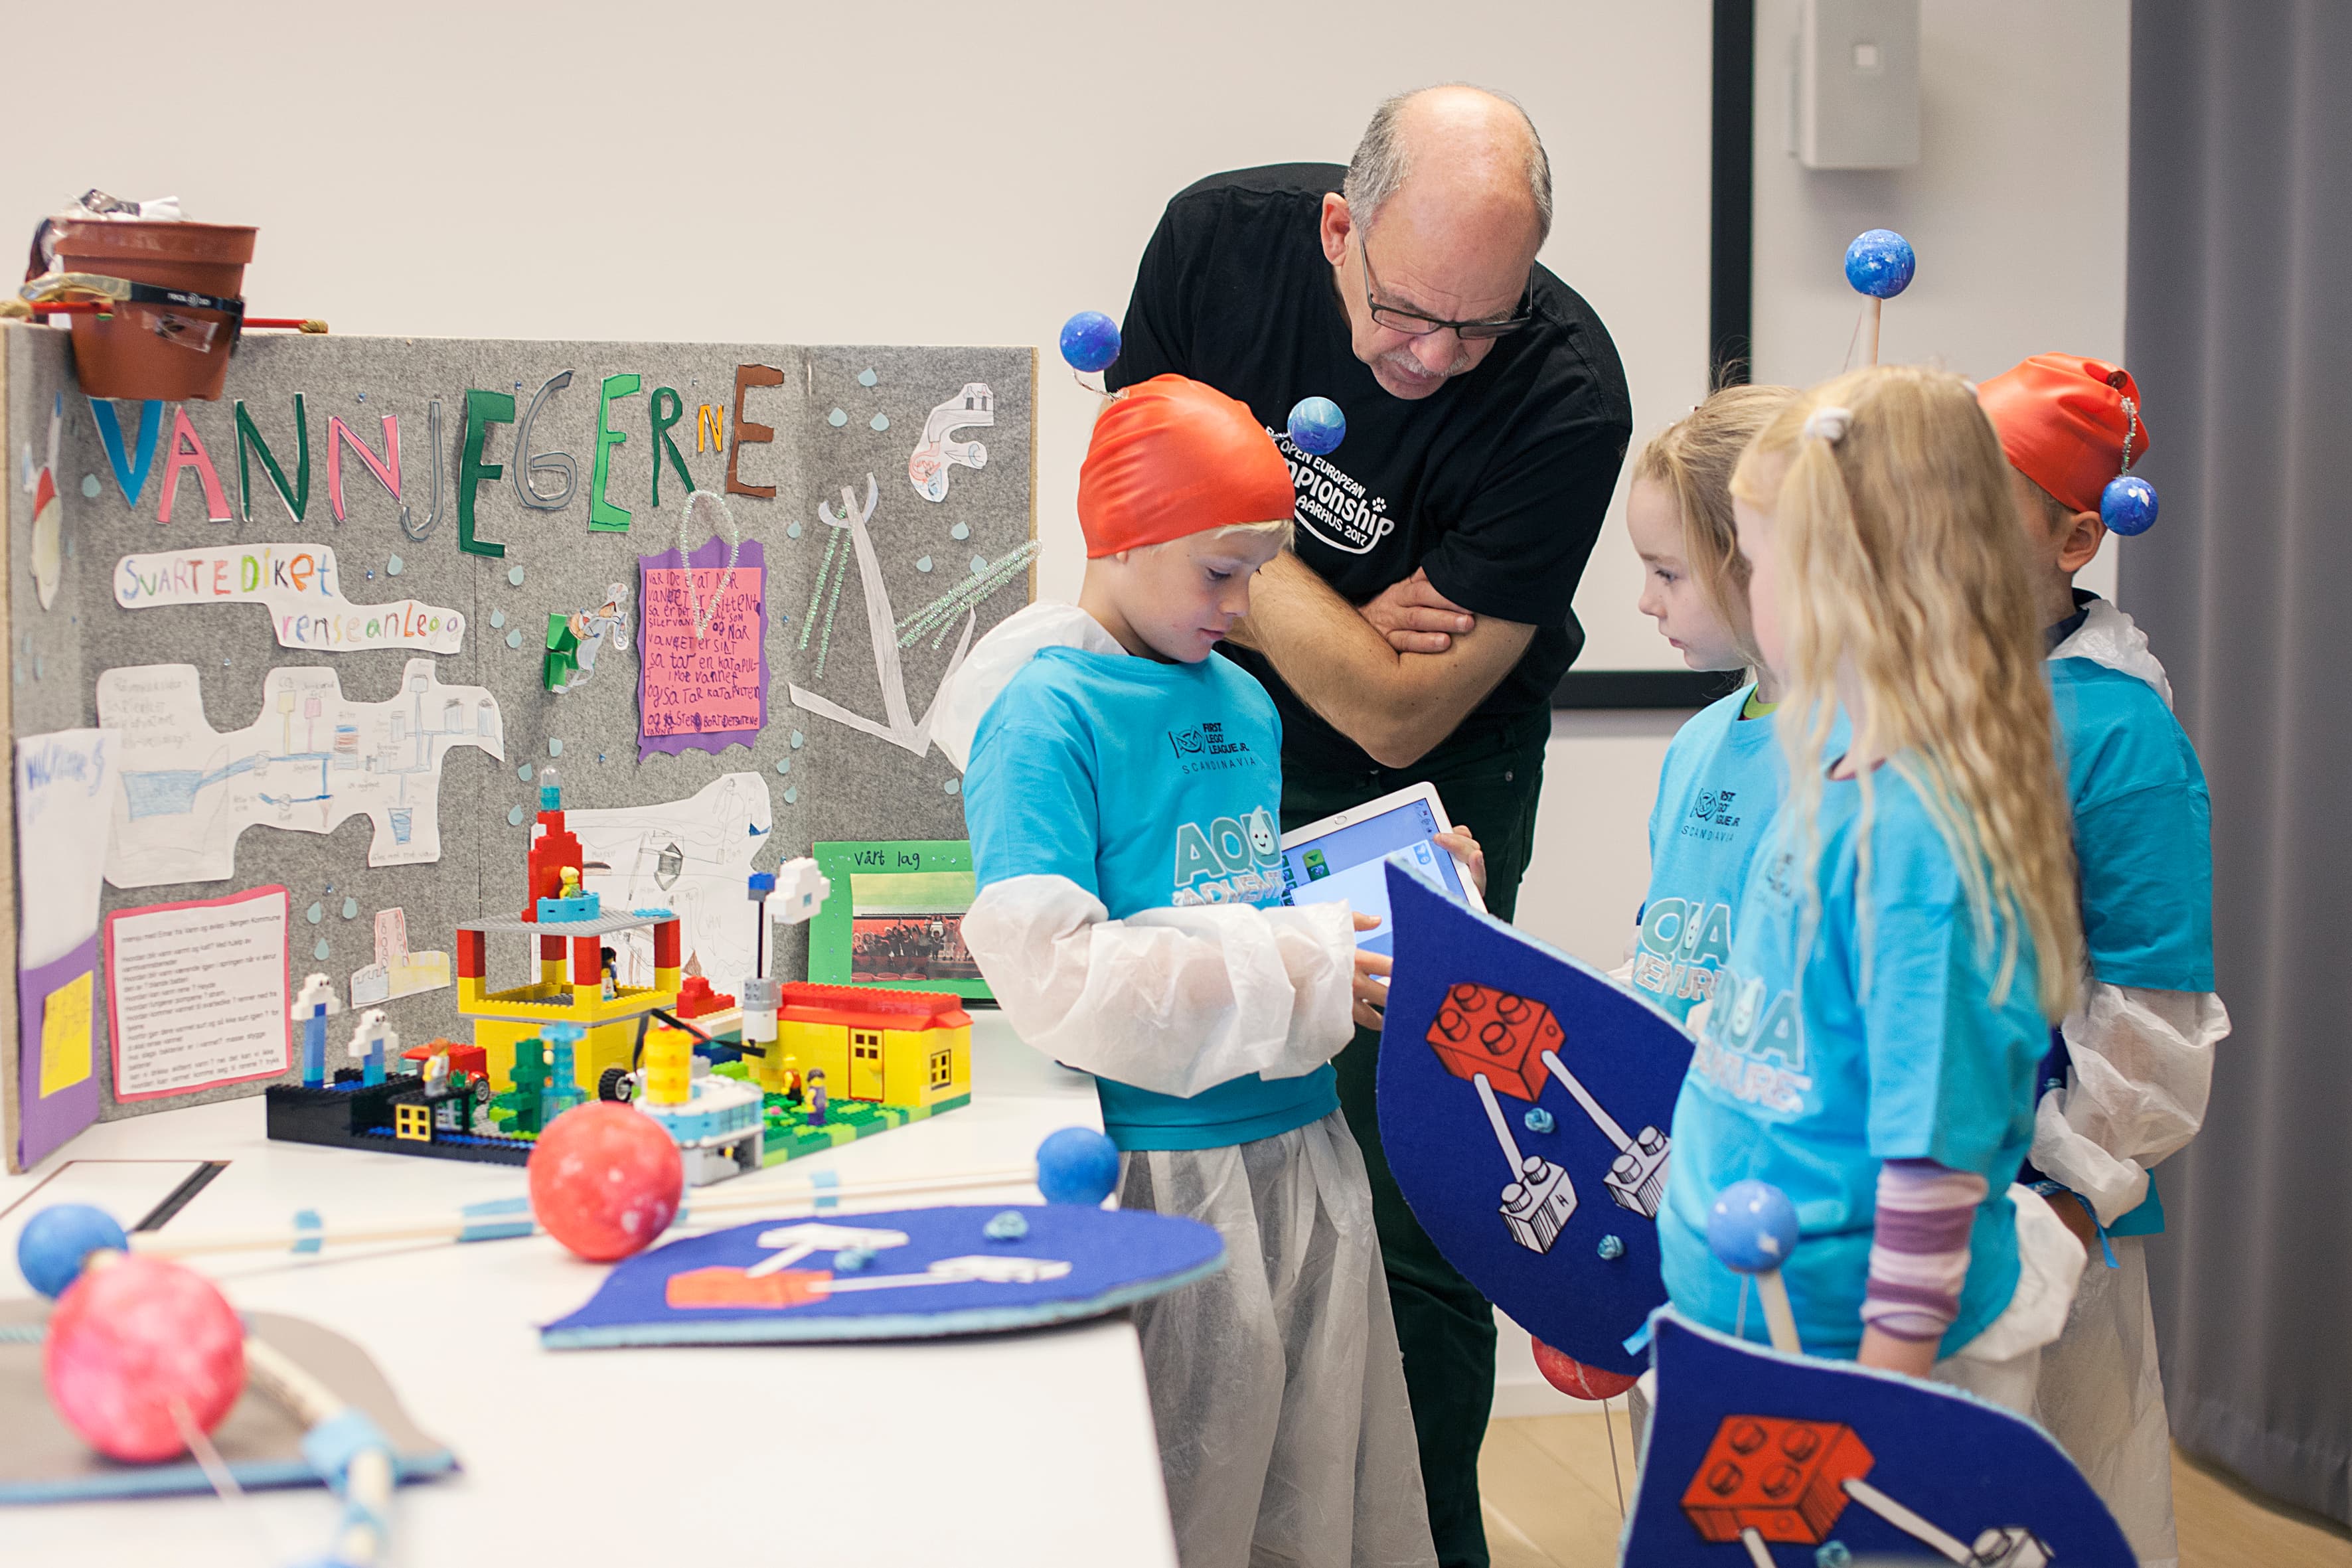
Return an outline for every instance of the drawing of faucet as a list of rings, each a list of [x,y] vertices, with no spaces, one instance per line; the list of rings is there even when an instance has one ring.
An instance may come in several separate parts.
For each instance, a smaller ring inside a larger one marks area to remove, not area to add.
[[[859,509],[851,486],[842,487],[843,513],[835,518],[827,503],[819,503],[819,516],[829,527],[847,531],[858,563],[875,660],[886,713],[885,721],[871,720],[793,683],[787,689],[794,705],[922,756],[927,752],[940,699],[968,654],[976,623],[976,614],[968,611],[961,638],[921,720],[914,719],[907,698],[892,605],[867,527],[878,499],[878,486],[869,472],[865,503]]]

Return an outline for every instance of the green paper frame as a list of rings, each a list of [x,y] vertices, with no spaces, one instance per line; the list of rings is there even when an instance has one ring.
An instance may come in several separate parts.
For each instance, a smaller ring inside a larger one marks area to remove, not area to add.
[[[992,1003],[994,998],[984,977],[946,977],[919,981],[881,981],[855,979],[852,963],[855,908],[852,877],[882,878],[944,873],[971,874],[973,868],[969,840],[926,840],[815,842],[811,852],[834,889],[808,925],[809,953],[808,978],[812,983],[870,988],[937,992]],[[923,910],[926,914],[961,914],[970,906],[968,898],[960,907]]]

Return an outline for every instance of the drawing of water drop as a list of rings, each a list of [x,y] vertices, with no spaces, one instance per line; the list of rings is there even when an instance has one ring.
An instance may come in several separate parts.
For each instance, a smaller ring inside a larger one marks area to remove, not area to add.
[[[929,574],[934,569],[934,563],[932,558],[928,554],[919,558],[915,564],[917,570],[920,573]]]
[[[324,913],[322,902],[313,901],[306,911],[306,918],[310,923],[316,925],[321,922]]]
[[[81,491],[86,498],[95,499],[100,495],[101,488],[98,476],[93,473],[86,475],[81,482]]]
[[[986,570],[988,563],[984,557],[975,555],[971,558],[970,568],[972,574],[979,575]]]
[[[792,763],[789,755],[778,759],[775,763],[775,770],[780,775],[789,774],[792,769]]]
[[[887,431],[890,426],[890,422],[887,416],[877,412],[869,422],[870,427],[877,433]]]
[[[943,781],[942,788],[945,794],[951,796],[959,795],[961,790],[961,778],[951,776]]]
[[[490,616],[490,624],[495,628],[504,627],[505,623],[505,617],[502,610],[494,609]]]
[[[534,777],[534,765],[529,763],[523,763],[517,770],[519,779],[527,783]]]
[[[845,426],[848,417],[845,410],[836,405],[827,416],[827,423],[836,428]]]
[[[802,536],[802,526],[797,521],[788,524],[786,531],[788,537],[796,540]]]
[[[359,912],[359,906],[355,898],[347,897],[342,906],[341,912],[342,918],[348,921],[355,919]]]
[[[385,571],[387,575],[395,577],[401,574],[404,569],[404,562],[401,556],[395,554],[389,557],[386,563]]]
[[[516,586],[521,586],[525,579],[525,569],[520,563],[510,567],[507,574],[509,584]]]
[[[796,750],[802,748],[804,742],[804,737],[802,731],[794,729],[790,735],[790,745]]]
[[[784,801],[789,805],[797,803],[797,786],[793,786],[786,789],[783,795]]]
[[[322,937],[316,942],[313,951],[314,960],[324,961],[329,958],[331,951],[329,942]]]
[[[875,387],[878,381],[877,374],[869,366],[860,373],[856,379],[861,385],[869,388]]]
[[[510,826],[519,826],[522,825],[525,816],[524,808],[520,805],[511,806],[507,816]]]
[[[960,542],[969,539],[971,531],[968,525],[960,521],[950,528],[950,539]]]
[[[550,757],[561,757],[563,752],[564,742],[562,739],[551,738],[547,742]]]
[[[522,645],[522,637],[520,629],[509,630],[505,640],[510,649],[520,649]]]

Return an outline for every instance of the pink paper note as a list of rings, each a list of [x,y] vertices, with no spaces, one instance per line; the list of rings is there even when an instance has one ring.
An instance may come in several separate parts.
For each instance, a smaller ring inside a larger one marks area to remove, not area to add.
[[[727,575],[727,543],[715,536],[693,553],[693,596],[691,605],[677,550],[640,558],[642,625],[640,693],[641,758],[656,751],[677,754],[692,747],[716,753],[735,743],[751,745],[765,722],[768,678],[765,653],[764,562],[762,545],[751,540],[742,542],[731,579]],[[698,612],[708,619],[702,636],[695,635]]]

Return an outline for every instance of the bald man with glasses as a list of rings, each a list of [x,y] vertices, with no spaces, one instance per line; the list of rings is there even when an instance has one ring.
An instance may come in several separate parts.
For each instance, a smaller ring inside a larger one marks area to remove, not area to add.
[[[1250,614],[1223,649],[1265,683],[1282,716],[1286,829],[1426,779],[1485,847],[1491,910],[1507,920],[1530,852],[1553,690],[1583,641],[1570,605],[1610,500],[1631,432],[1631,402],[1614,343],[1590,305],[1534,259],[1551,226],[1550,169],[1533,125],[1508,98],[1457,84],[1402,95],[1381,105],[1349,165],[1286,164],[1212,175],[1172,199],[1141,260],[1109,384],[1116,389],[1172,371],[1245,401],[1282,446],[1297,493],[1297,543],[1256,578]],[[1496,1337],[1488,1303],[1440,1257],[1404,1204],[1381,1152],[1373,1107],[1377,1034],[1362,1030],[1337,1060],[1341,1102],[1368,1162],[1439,1558],[1447,1568],[1487,1563],[1475,1468],[1492,1398]],[[1332,398],[1349,421],[1345,443],[1327,458],[1299,450],[1283,435],[1291,405],[1309,395]]]

